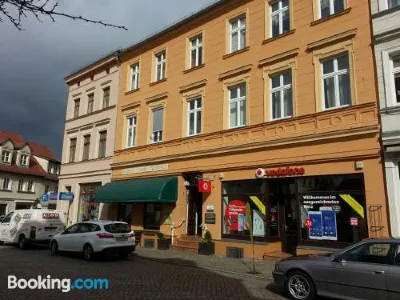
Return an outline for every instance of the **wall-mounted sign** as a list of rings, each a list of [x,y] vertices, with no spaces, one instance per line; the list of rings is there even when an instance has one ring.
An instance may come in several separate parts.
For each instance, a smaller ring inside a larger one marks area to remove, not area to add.
[[[256,177],[259,178],[263,178],[265,175],[266,174],[265,169],[259,168],[256,170]]]
[[[215,221],[216,216],[215,218],[215,213],[205,213],[205,223],[208,224],[215,224],[216,220]]]
[[[211,182],[208,180],[199,180],[198,183],[198,191],[200,192],[207,193],[211,193]]]
[[[291,167],[287,167],[285,168],[268,169],[266,170],[259,168],[257,169],[255,174],[257,178],[262,178],[266,176],[270,177],[291,176],[304,175],[306,170],[302,167],[297,167],[293,168]]]
[[[207,205],[207,212],[214,212],[214,206],[212,205]]]
[[[44,202],[50,201],[49,200],[49,195],[47,194],[43,194],[41,197],[41,201]]]
[[[126,175],[130,174],[134,174],[151,172],[164,171],[168,170],[169,166],[168,164],[163,164],[159,165],[153,165],[141,167],[130,168],[122,170],[122,174]]]
[[[74,199],[74,194],[71,192],[60,192],[59,196],[59,200],[66,201],[73,201]]]
[[[58,200],[58,193],[56,192],[51,192],[49,196],[49,199],[52,200]]]

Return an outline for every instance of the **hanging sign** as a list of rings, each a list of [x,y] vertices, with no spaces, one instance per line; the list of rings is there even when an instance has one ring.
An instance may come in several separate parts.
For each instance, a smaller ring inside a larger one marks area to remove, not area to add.
[[[246,205],[243,201],[239,200],[232,200],[234,201],[230,201],[226,207],[224,215],[224,223],[227,232],[236,231],[243,231],[244,229],[245,217],[246,209]]]
[[[250,198],[257,207],[259,208],[263,215],[266,215],[266,208],[265,206],[260,200],[257,196],[250,196]]]
[[[198,183],[198,191],[204,193],[211,193],[211,181],[207,180],[199,180]]]
[[[364,213],[364,209],[363,206],[358,203],[351,195],[347,194],[340,194],[339,196],[348,204],[352,207],[354,211],[356,211],[364,220],[365,216]]]

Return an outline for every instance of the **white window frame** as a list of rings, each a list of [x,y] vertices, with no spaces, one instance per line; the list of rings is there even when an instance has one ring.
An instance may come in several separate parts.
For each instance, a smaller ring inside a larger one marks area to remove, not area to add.
[[[336,0],[329,0],[329,4],[330,12],[329,16],[330,16],[335,14],[334,1]],[[318,2],[318,14],[320,20],[322,17],[322,8],[321,4],[322,0],[317,0]],[[344,11],[346,8],[346,0],[342,0],[343,2]],[[323,17],[325,18],[328,17],[328,16]]]
[[[23,152],[20,156],[20,165],[23,166],[28,166],[29,162],[29,155],[24,153]],[[25,160],[22,158],[26,158]]]
[[[230,51],[231,53],[242,50],[242,49],[246,48],[247,44],[247,28],[246,23],[247,21],[246,16],[241,16],[230,21],[230,31],[229,35],[230,41]],[[233,50],[233,38],[232,38],[235,33],[239,34],[238,35],[238,48],[237,50]],[[241,45],[241,31],[243,30],[245,31],[244,38],[244,47],[240,49]],[[234,30],[233,27],[234,23],[238,23],[238,27]]]
[[[272,120],[276,120],[289,118],[293,117],[293,92],[292,85],[293,77],[291,76],[292,80],[290,84],[284,85],[284,74],[293,72],[291,70],[287,70],[283,72],[272,76],[271,75],[270,82],[270,108],[271,106],[270,112],[271,110],[270,119]],[[284,91],[288,90],[291,89],[292,91],[291,96],[292,94],[291,104],[292,102],[292,115],[288,116],[283,116],[284,112]],[[281,116],[276,118],[273,117],[273,94],[277,92],[279,92],[280,98],[280,106]],[[279,87],[272,88],[272,78],[279,76],[280,82],[280,83]]]
[[[321,85],[322,83],[322,96],[323,106],[324,110],[329,110],[349,106],[351,105],[351,92],[352,86],[351,88],[350,69],[350,57],[348,53],[344,54],[346,55],[341,55],[328,59],[321,61],[321,67],[320,65],[322,77]],[[340,103],[339,94],[340,94],[339,89],[339,75],[349,74],[350,96],[350,104],[341,105]],[[334,78],[335,102],[335,106],[330,108],[326,108],[324,79],[331,78],[332,77]],[[348,65],[347,69],[343,70],[338,70],[338,63],[337,59],[343,56],[347,56],[348,58]],[[323,65],[326,61],[330,61],[328,60],[333,60],[334,69],[332,73],[326,74],[325,75],[323,69]]]
[[[33,180],[29,180],[28,182],[27,180],[27,192],[29,192],[34,193],[35,191],[35,182]]]
[[[131,79],[130,86],[130,90],[133,91],[139,89],[139,84],[140,72],[139,68],[140,68],[139,62],[136,62],[130,66],[131,75],[130,78]]]
[[[164,107],[159,107],[161,108],[156,108],[152,110],[153,115],[152,124],[153,122],[152,127],[151,142],[154,143],[158,143],[162,142],[164,137],[163,134],[164,117],[165,111]],[[163,122],[161,125],[162,126],[161,130],[157,131],[154,131],[154,116],[156,111],[159,111],[157,110],[162,110],[162,114]],[[162,134],[159,134],[160,133]]]
[[[108,135],[108,131],[107,129],[103,129],[98,131],[98,138],[97,153],[97,157],[100,158],[105,158],[107,153],[107,145]],[[104,133],[106,134],[104,149],[104,156],[100,156],[100,152],[101,138],[101,134]]]
[[[0,190],[7,191],[11,191],[12,189],[12,180],[10,178],[6,177],[5,177],[1,179],[1,183]],[[6,184],[7,182],[7,186]]]
[[[106,108],[110,106],[111,94],[111,87],[109,86],[107,86],[102,89],[103,95],[103,101],[102,105],[103,104],[102,108]],[[106,106],[105,104],[105,100],[106,90],[108,90],[108,101]]]
[[[203,37],[202,34],[200,34],[190,39],[189,55],[190,59],[190,68],[198,67],[198,66],[202,65],[203,61],[198,61],[200,57],[200,53],[203,54]],[[192,51],[195,51],[196,53],[195,64],[193,65]],[[195,42],[195,45],[193,45],[193,42]],[[203,60],[203,55],[202,56],[202,60]],[[201,38],[201,42],[200,40]]]
[[[94,93],[91,93],[87,95],[88,102],[87,103],[87,114],[93,113],[94,111],[94,100],[95,102],[94,95],[95,97]],[[90,103],[92,103],[91,106],[91,111],[89,110],[90,106]],[[91,100],[92,98],[92,102]]]
[[[1,153],[1,161],[2,163],[6,163],[10,164],[11,163],[12,155],[12,151],[7,149],[3,149]],[[3,157],[4,159],[6,152],[8,155],[8,160],[4,160]]]
[[[399,7],[400,5],[391,6],[393,0],[388,0],[387,3],[388,9],[395,8],[395,7]]]
[[[391,76],[392,88],[393,93],[392,102],[392,106],[399,106],[400,104],[400,102],[397,102],[396,92],[397,93],[395,82],[395,75],[400,74],[400,66],[395,68],[394,67],[394,63],[393,59],[395,58],[399,58],[400,60],[400,52],[398,55],[390,57]]]
[[[126,148],[130,148],[135,147],[135,143],[137,126],[137,115],[132,115],[127,117],[127,122],[126,141]],[[129,137],[129,133],[131,129],[132,131],[132,141],[130,144]],[[130,125],[130,121],[132,118],[132,125]]]
[[[228,98],[229,102],[228,109],[228,128],[237,128],[246,126],[247,118],[247,83],[240,83],[240,84],[233,86],[229,87],[228,90]],[[231,104],[236,103],[236,113],[237,118],[236,123],[237,125],[232,127],[231,124]],[[240,102],[244,102],[245,111],[243,124],[240,123]],[[231,90],[233,89],[237,89],[238,94],[238,98],[231,98]],[[241,88],[244,84],[246,93],[245,97],[241,95]]]
[[[27,181],[23,179],[20,179],[18,182],[18,191],[21,192],[25,192],[27,189]]]
[[[279,32],[277,36],[278,36],[284,33],[283,30],[283,13],[287,11],[289,11],[289,17],[290,19],[290,1],[294,1],[293,0],[289,0],[288,5],[289,6],[283,7],[282,6],[282,0],[278,0],[278,1],[273,3],[274,4],[278,3],[279,7],[277,11],[273,12],[272,11],[272,4],[270,6],[270,37],[273,37],[273,18],[275,15],[279,15]],[[289,25],[289,27],[289,32],[291,29]],[[290,24],[290,20],[289,19],[289,24]]]
[[[163,80],[166,78],[166,51],[160,51],[162,52],[158,52],[155,56],[155,82]],[[159,80],[158,71],[158,66],[161,66],[160,71],[162,76]]]
[[[202,106],[203,104],[202,97],[199,96],[199,97],[192,98],[187,101],[187,110],[188,114],[187,119],[187,136],[194,136],[200,134],[201,134],[201,128],[197,128],[198,115],[198,111],[202,113]],[[192,134],[190,134],[190,115],[193,114],[194,114],[194,133]],[[194,102],[194,109],[191,110],[190,107],[190,103],[193,102]],[[198,105],[199,103],[199,99],[201,103],[200,108]],[[201,117],[202,119],[202,114]]]

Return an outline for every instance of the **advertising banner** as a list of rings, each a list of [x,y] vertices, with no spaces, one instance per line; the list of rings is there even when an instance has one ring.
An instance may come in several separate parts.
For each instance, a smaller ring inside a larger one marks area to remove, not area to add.
[[[253,210],[253,236],[257,236],[264,237],[265,235],[265,228],[264,217],[262,212],[258,210]]]
[[[224,214],[224,223],[226,231],[226,232],[237,231],[243,231],[244,227],[245,220],[246,206],[245,202],[244,202],[240,200],[232,200],[234,201],[230,201],[226,207]]]

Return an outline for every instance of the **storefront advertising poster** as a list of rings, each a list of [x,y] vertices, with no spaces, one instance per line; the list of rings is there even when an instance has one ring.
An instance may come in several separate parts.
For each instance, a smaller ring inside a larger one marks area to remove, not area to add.
[[[239,231],[243,231],[244,229],[245,219],[246,205],[243,201],[239,200],[234,200],[230,202],[229,203],[226,207],[224,215],[224,223],[226,231],[226,232]]]
[[[322,236],[324,240],[332,240],[337,241],[338,238],[337,233],[336,212],[330,207],[320,207],[320,209],[322,216]]]
[[[312,220],[312,226],[313,227],[309,228],[309,239],[316,240],[321,240],[323,239],[322,230],[322,215],[320,211],[309,211],[308,214],[308,218]]]
[[[258,210],[253,210],[253,236],[257,236],[264,237],[265,235],[265,231],[264,218],[262,212]]]

